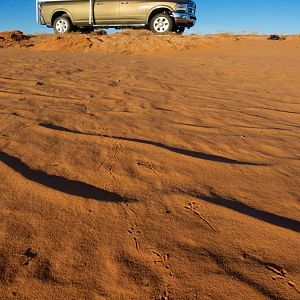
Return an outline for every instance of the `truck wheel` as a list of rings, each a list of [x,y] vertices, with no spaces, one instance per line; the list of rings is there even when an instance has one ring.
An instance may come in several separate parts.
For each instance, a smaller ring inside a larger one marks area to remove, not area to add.
[[[150,23],[150,29],[156,34],[162,35],[172,31],[174,24],[173,18],[168,14],[166,13],[162,13],[155,15],[152,19]]]
[[[72,31],[73,27],[73,25],[71,21],[68,17],[64,16],[59,16],[59,17],[55,19],[54,24],[54,29],[55,33],[62,34],[68,33]]]

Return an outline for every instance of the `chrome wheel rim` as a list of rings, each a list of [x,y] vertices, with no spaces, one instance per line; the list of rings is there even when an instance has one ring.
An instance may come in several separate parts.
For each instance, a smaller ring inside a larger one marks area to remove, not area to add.
[[[167,31],[169,27],[170,24],[168,19],[165,17],[157,17],[159,18],[155,19],[154,24],[154,28],[156,32],[163,33]]]
[[[67,31],[68,27],[68,22],[65,20],[61,19],[57,21],[56,24],[56,28],[57,32],[61,33],[65,33]]]

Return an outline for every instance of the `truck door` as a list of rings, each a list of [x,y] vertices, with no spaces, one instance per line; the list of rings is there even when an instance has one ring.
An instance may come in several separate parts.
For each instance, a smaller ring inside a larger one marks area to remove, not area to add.
[[[120,18],[121,22],[127,22],[133,24],[144,24],[148,21],[146,21],[148,13],[149,7],[148,0],[120,0]]]
[[[94,13],[95,21],[97,25],[104,24],[118,24],[120,20],[119,18],[120,16],[120,1],[118,0],[95,0],[94,7]]]

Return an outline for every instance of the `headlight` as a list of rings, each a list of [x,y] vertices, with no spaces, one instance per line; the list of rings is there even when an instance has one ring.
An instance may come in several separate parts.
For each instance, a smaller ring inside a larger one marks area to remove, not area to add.
[[[188,4],[177,4],[176,6],[176,10],[182,10],[186,11],[188,7]]]

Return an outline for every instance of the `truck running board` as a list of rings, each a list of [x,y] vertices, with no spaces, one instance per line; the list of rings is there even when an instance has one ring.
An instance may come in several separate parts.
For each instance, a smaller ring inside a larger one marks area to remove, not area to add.
[[[115,28],[132,27],[143,27],[147,25],[145,24],[128,24],[124,25],[120,24],[108,24],[102,25],[100,24],[96,25],[96,24],[92,26],[95,28]]]

